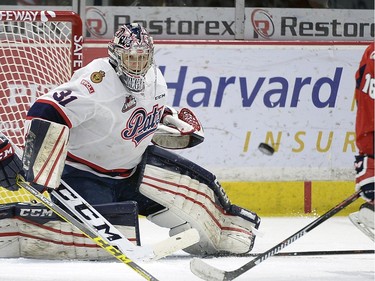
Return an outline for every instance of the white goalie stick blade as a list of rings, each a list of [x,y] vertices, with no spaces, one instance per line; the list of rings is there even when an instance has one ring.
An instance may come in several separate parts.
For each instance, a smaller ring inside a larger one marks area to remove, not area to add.
[[[157,260],[170,255],[178,251],[186,248],[200,241],[200,237],[198,231],[193,228],[188,230],[187,230],[173,236],[152,246],[154,257],[150,260]]]
[[[55,198],[65,206],[80,220],[85,224],[97,230],[99,234],[105,238],[109,243],[119,248],[123,252],[127,253],[132,259],[146,261],[153,260],[157,260],[170,255],[176,252],[199,242],[199,235],[197,230],[191,229],[166,239],[153,245],[141,246],[136,246],[131,242],[114,226],[107,220],[93,207],[87,202],[66,183],[61,180],[62,186],[54,190],[51,193]]]
[[[359,220],[358,215],[359,212],[353,212],[355,213],[351,213],[349,216],[350,221],[362,232],[367,236],[374,242],[375,240],[375,233],[369,228]]]
[[[202,260],[198,258],[193,258],[190,263],[190,268],[193,273],[197,276],[204,280],[211,281],[219,281],[226,280],[225,275],[226,271],[218,269],[206,263]]]

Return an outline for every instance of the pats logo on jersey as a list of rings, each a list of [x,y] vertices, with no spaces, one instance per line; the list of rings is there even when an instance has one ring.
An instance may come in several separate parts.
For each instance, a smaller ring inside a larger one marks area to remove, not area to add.
[[[124,113],[133,108],[136,106],[136,101],[135,97],[134,97],[130,95],[131,96],[126,96],[124,104],[122,108],[122,112]]]
[[[98,83],[102,82],[102,81],[105,76],[105,72],[101,70],[100,71],[94,72],[91,74],[90,78],[93,83]]]
[[[159,123],[161,119],[163,111],[164,106],[158,107],[158,105],[154,105],[152,111],[148,112],[143,108],[139,108],[134,111],[128,120],[126,127],[121,133],[122,138],[126,140],[130,140],[137,146],[146,138],[156,130]]]

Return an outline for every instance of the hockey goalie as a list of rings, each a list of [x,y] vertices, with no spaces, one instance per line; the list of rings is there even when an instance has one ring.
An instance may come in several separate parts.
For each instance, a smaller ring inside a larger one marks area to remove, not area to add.
[[[70,81],[59,86],[37,99],[28,112],[25,124],[25,147],[22,161],[14,154],[10,143],[3,137],[0,144],[1,187],[13,192],[16,188],[16,174],[20,174],[41,191],[61,188],[60,179],[75,190],[82,197],[116,225],[128,230],[127,237],[140,244],[138,221],[138,213],[159,226],[168,228],[171,236],[189,229],[197,229],[200,241],[186,248],[186,252],[195,255],[244,254],[252,249],[260,218],[253,212],[232,204],[215,175],[189,160],[171,151],[193,147],[203,142],[204,136],[202,125],[192,111],[186,108],[177,110],[167,106],[167,86],[164,78],[154,62],[154,47],[152,39],[144,28],[138,24],[126,24],[117,31],[108,48],[109,58],[98,58],[74,73]],[[49,215],[38,204],[2,204],[7,216],[7,222],[0,220],[0,231],[6,232],[6,225],[16,228],[23,243],[18,243],[19,249],[12,248],[13,239],[0,242],[0,256],[4,256],[4,249],[12,249],[20,256],[34,257],[99,259],[103,257],[84,243],[80,236],[62,222]],[[57,152],[47,159],[43,152],[46,147]]]

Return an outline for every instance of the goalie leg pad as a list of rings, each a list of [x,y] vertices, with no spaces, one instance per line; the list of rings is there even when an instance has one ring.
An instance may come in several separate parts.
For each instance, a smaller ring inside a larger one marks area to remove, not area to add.
[[[240,254],[245,253],[251,250],[253,246],[254,236],[253,229],[258,227],[260,219],[253,212],[254,220],[250,219],[246,216],[234,215],[228,211],[226,211],[217,199],[214,189],[208,186],[214,179],[212,174],[203,173],[199,174],[194,172],[202,169],[194,164],[186,160],[179,162],[180,166],[176,166],[165,165],[165,159],[158,160],[155,154],[148,153],[146,162],[144,168],[143,177],[139,189],[141,193],[156,202],[165,207],[165,209],[154,214],[148,216],[148,219],[161,226],[170,228],[170,236],[191,228],[197,229],[200,235],[200,242],[185,249],[186,252],[198,255],[207,255],[222,253],[231,253]],[[185,170],[181,169],[182,165],[185,166]],[[229,209],[235,205],[229,205]]]
[[[43,186],[53,188],[57,188],[60,184],[61,175],[63,170],[67,153],[67,147],[66,149],[69,134],[69,130],[67,126],[39,119],[34,119],[26,123],[27,128],[27,133],[25,139],[25,148],[22,161],[25,172],[25,179],[30,182]]]
[[[0,257],[5,258],[16,258],[20,257],[31,258],[52,259],[103,260],[108,260],[114,257],[98,246],[74,227],[67,223],[60,220],[54,213],[44,206],[37,204],[36,205],[24,204],[9,204],[0,206],[0,212],[2,219],[0,219]],[[138,214],[134,210],[134,202],[121,202],[111,207],[110,204],[102,206],[97,204],[96,208],[104,213],[104,216],[114,224],[118,230],[122,232],[127,238],[135,244],[140,245]]]
[[[178,155],[171,152],[165,150],[156,146],[149,146],[144,154],[143,161],[142,165],[145,167],[146,163],[152,165],[171,171],[181,174],[185,174],[194,179],[198,181],[203,183],[212,190],[214,194],[215,202],[220,205],[225,209],[223,210],[229,211],[231,207],[231,203],[223,188],[212,173],[208,171],[194,163]]]

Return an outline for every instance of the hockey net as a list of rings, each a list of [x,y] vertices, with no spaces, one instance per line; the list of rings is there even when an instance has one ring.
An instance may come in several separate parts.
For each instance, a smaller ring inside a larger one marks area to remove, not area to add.
[[[82,67],[82,46],[83,42],[81,17],[71,11],[34,11],[9,10],[0,12],[0,129],[13,143],[22,149],[24,142],[23,133],[25,116],[31,104],[40,96],[44,94],[57,85],[68,81],[74,71]],[[19,202],[29,201],[29,195],[22,194],[22,190],[10,194],[0,187],[0,203]]]

